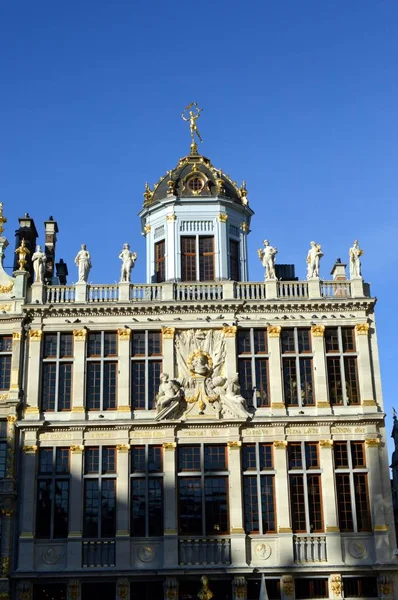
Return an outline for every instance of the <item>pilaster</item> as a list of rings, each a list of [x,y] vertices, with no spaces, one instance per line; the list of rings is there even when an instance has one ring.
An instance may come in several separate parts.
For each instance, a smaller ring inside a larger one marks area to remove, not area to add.
[[[269,375],[270,395],[272,412],[278,414],[285,414],[285,408],[283,395],[282,380],[281,374],[282,372],[282,367],[280,345],[280,341],[281,327],[279,326],[270,326],[267,328],[268,336],[269,366]]]
[[[322,470],[322,485],[323,495],[322,493],[324,521],[326,536],[327,552],[328,562],[331,564],[340,564],[342,560],[339,523],[338,524],[336,489],[335,491],[333,457],[333,440],[320,440],[320,462]]]
[[[360,323],[355,326],[356,334],[356,344],[358,355],[358,379],[361,402],[364,408],[374,412],[376,409],[376,403],[374,399],[374,394],[372,376],[372,369],[369,342],[369,323]]]
[[[233,566],[247,566],[246,555],[246,539],[243,524],[243,515],[242,494],[235,492],[241,488],[241,441],[228,441],[228,462],[230,475],[229,480],[230,516],[231,544],[231,550]]]
[[[313,366],[314,388],[316,405],[318,409],[328,409],[330,412],[330,405],[328,397],[325,350],[324,347],[324,337],[325,325],[313,325],[311,328],[312,340],[313,362]]]
[[[381,469],[379,453],[380,438],[371,438],[365,440],[366,456],[366,463],[369,469],[368,482],[368,488],[371,517],[373,529],[378,538],[376,544],[377,562],[384,563],[390,559],[388,546],[389,542],[388,535],[388,527],[386,524],[386,517],[384,513],[384,507],[380,497],[382,493]]]
[[[33,596],[33,586],[31,581],[22,580],[24,581],[19,581],[16,586],[16,600],[32,600]],[[81,600],[79,599],[81,598],[77,599],[75,600]]]
[[[175,464],[176,442],[168,442],[163,444],[164,460],[164,553],[164,568],[176,567],[178,563],[178,533],[177,524],[176,501],[176,494],[175,490],[176,486]]]
[[[130,380],[131,372],[130,349],[130,345],[131,329],[127,328],[118,330],[118,367],[119,371],[117,385],[118,413],[120,413],[120,418],[130,418],[131,409],[130,406]]]
[[[165,259],[166,263],[166,281],[173,281],[177,278],[176,267],[177,262],[176,243],[176,216],[174,212],[166,215],[166,255]]]
[[[81,600],[81,584],[80,580],[76,579],[72,579],[68,581],[67,592],[67,596],[68,600]]]
[[[224,365],[225,367],[225,375],[228,377],[235,375],[237,371],[236,354],[236,340],[237,326],[224,326],[223,329],[225,340],[226,357]]]
[[[26,406],[24,412],[25,416],[30,419],[39,419],[40,406],[39,399],[40,372],[41,354],[41,342],[43,333],[41,329],[30,329],[28,333],[28,372],[27,383]]]
[[[23,450],[22,463],[22,480],[21,484],[22,492],[22,497],[20,503],[20,524],[19,553],[18,568],[23,571],[29,571],[34,569],[34,526],[35,522],[34,507],[36,472],[36,461],[37,445],[24,445],[22,449]]]
[[[284,439],[279,441],[274,441],[274,466],[276,475],[275,480],[276,496],[278,504],[277,516],[278,522],[278,531],[280,539],[280,555],[284,557],[284,564],[293,564],[294,561],[293,556],[292,531],[290,518],[289,495],[289,489],[287,473],[288,472],[287,463],[287,443]]]
[[[128,569],[130,560],[129,506],[129,486],[130,482],[129,473],[129,444],[118,444],[117,450],[118,479],[116,493],[116,563],[119,569]]]
[[[224,279],[228,279],[230,275],[229,272],[229,266],[228,262],[229,254],[229,246],[227,242],[227,227],[228,215],[225,213],[221,213],[218,215],[217,222],[219,235],[217,236],[216,243],[218,243],[218,275],[216,272],[216,277],[222,280]]]
[[[19,402],[20,388],[20,381],[23,375],[22,375],[20,367],[21,365],[21,352],[22,332],[19,330],[13,332],[12,353],[11,375],[10,392],[10,400],[15,402],[15,403]]]
[[[341,574],[330,574],[328,579],[329,597],[338,600],[343,598],[343,587]]]
[[[71,482],[70,497],[79,500],[71,503],[70,517],[69,522],[68,545],[68,554],[67,561],[68,569],[81,569],[82,539],[82,530],[83,508],[82,504],[83,492],[83,459],[84,445],[75,445],[70,447],[70,466]]]
[[[130,600],[130,584],[128,580],[129,579],[122,578],[118,578],[116,584],[116,600]]]
[[[26,299],[27,293],[27,283],[29,275],[28,271],[18,270],[13,273],[15,278],[15,282],[13,291],[16,299]]]
[[[72,396],[73,400],[72,413],[72,419],[80,420],[85,418],[84,395],[85,373],[85,354],[87,331],[85,328],[78,330],[73,330],[74,344],[74,359],[72,387]]]
[[[168,374],[172,380],[176,375],[174,372],[174,342],[175,328],[171,327],[162,327],[162,340],[163,362],[163,372]]]
[[[164,600],[178,600],[179,594],[179,583],[177,578],[173,577],[166,577],[165,581],[164,582]]]
[[[232,581],[232,600],[247,600],[247,583],[245,577],[235,576]]]
[[[281,599],[284,600],[291,600],[296,597],[295,596],[295,592],[294,579],[291,575],[283,575],[281,578]]]
[[[1,546],[1,578],[5,578],[9,577],[10,572],[11,568],[11,540],[13,512],[13,508],[1,509],[2,519]]]

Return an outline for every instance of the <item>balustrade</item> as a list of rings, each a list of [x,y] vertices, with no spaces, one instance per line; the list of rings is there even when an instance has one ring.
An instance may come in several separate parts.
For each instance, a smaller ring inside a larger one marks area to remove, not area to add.
[[[237,282],[235,290],[235,298],[239,300],[266,300],[266,286],[264,283],[246,282]]]
[[[119,289],[118,285],[88,285],[88,291],[87,302],[113,302],[118,300],[119,293]]]
[[[296,535],[293,537],[294,549],[294,560],[299,563],[308,562],[322,562],[327,561],[326,542],[326,536],[302,536]]]
[[[179,565],[229,565],[231,562],[231,554],[230,539],[220,538],[187,538],[179,540]]]
[[[162,284],[135,284],[130,286],[130,300],[134,302],[140,301],[143,302],[162,301]]]
[[[84,568],[115,567],[115,540],[83,540],[82,557],[82,567]]]
[[[222,283],[177,283],[175,286],[175,300],[180,301],[192,301],[215,300],[223,300],[223,287]]]
[[[346,298],[351,297],[351,285],[349,281],[321,281],[321,296],[328,298]]]
[[[51,286],[46,286],[46,292],[45,296],[46,300],[46,303],[52,304],[59,303],[67,303],[75,301],[75,287],[73,286],[49,285]]]

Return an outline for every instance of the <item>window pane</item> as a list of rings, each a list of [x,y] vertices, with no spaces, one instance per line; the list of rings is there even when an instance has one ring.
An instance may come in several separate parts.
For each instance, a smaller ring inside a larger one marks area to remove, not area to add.
[[[99,473],[99,448],[85,448],[85,474],[90,474]]]
[[[296,359],[294,358],[282,358],[283,369],[284,389],[285,403],[287,406],[291,406],[298,405],[297,390],[297,382]]]
[[[39,480],[38,485],[36,519],[36,536],[43,538],[50,538],[51,532],[52,497],[52,480]]]
[[[145,332],[133,332],[132,337],[132,355],[135,356],[144,356],[145,354]]]
[[[256,451],[255,444],[245,444],[243,447],[243,470],[245,471],[253,469],[253,470],[256,469]]]
[[[43,352],[43,358],[56,357],[57,353],[57,333],[48,333],[44,335]],[[5,351],[1,349],[1,337],[0,340],[0,351]]]
[[[136,446],[132,448],[131,458],[132,456],[132,462],[131,469],[132,473],[137,472],[146,472],[145,455],[145,446]]]
[[[298,341],[298,349],[299,353],[307,352],[311,352],[311,342],[310,329],[299,328],[297,329]]]
[[[267,353],[267,333],[265,329],[255,329],[253,333],[254,337],[254,350],[255,354]]]
[[[275,510],[274,478],[274,476],[261,476],[261,492],[262,514],[263,533],[273,532],[276,531]]]
[[[336,469],[341,468],[349,468],[348,455],[347,446],[347,442],[334,442],[334,453],[335,467]]]
[[[353,531],[353,519],[349,475],[347,474],[336,474],[336,481],[337,497],[339,520],[339,526],[341,531]]]
[[[68,357],[72,357],[73,355],[73,335],[71,334],[61,334],[60,337],[60,352],[59,354],[60,358]]]
[[[239,266],[240,268],[239,251],[239,242],[234,240],[230,240],[230,279],[233,281],[240,281],[240,271]]]
[[[378,598],[377,581],[376,577],[343,577],[344,594],[346,598]]]
[[[159,389],[160,381],[160,376],[162,365],[161,361],[150,361],[148,364],[148,410],[155,408],[155,399]]]
[[[295,352],[294,333],[294,329],[287,329],[283,328],[281,332],[282,353],[293,352]]]
[[[55,487],[54,510],[54,538],[66,538],[68,535],[68,525],[69,503],[69,481],[55,480]]]
[[[288,447],[289,469],[302,469],[303,467],[301,447],[301,443],[288,443]]]
[[[200,276],[200,281],[212,281],[215,279],[214,260],[214,237],[199,237],[199,254]]]
[[[45,411],[51,410],[55,410],[56,381],[56,363],[43,363],[43,369],[42,392],[42,410]]]
[[[7,449],[7,443],[5,442],[0,442],[0,479],[2,479],[5,477],[6,469]],[[1,527],[0,529],[0,537],[1,535]]]
[[[297,600],[316,598],[327,598],[329,597],[327,580],[323,578],[318,578],[314,579],[310,578],[295,578],[295,591]]]
[[[90,332],[88,338],[88,345],[87,354],[89,357],[94,356],[100,356],[101,354],[101,339],[102,337],[101,332]]]
[[[324,339],[325,337],[325,342],[326,352],[339,352],[338,332],[338,328],[331,328],[327,327],[325,330]]]
[[[365,453],[364,448],[364,444],[361,442],[351,442],[351,448],[352,464],[353,468],[361,468],[366,467]]]
[[[355,499],[358,531],[371,531],[371,524],[367,482],[367,474],[354,474],[354,479]]]
[[[101,537],[114,537],[116,530],[116,481],[113,479],[102,479],[101,510]]]
[[[221,533],[225,533],[229,531],[228,524],[228,511],[227,488],[228,479],[225,477],[205,477],[205,509],[206,531],[206,535],[215,535]]]
[[[105,357],[112,356],[116,356],[117,354],[117,337],[116,333],[104,333],[104,355]]]
[[[145,536],[145,512],[146,502],[145,493],[146,483],[145,479],[141,479],[133,478],[131,481],[131,497],[131,532],[132,536]]]
[[[315,443],[309,442],[305,442],[306,464],[306,468],[309,469],[319,468],[318,443],[314,442]]]
[[[100,410],[101,406],[101,363],[88,362],[87,365],[87,408],[90,410]]]
[[[69,449],[65,448],[57,448],[56,451],[56,473],[69,473]]]
[[[158,477],[159,478],[148,478],[148,533],[151,536],[158,536],[163,535],[163,484],[162,479]]]
[[[158,356],[162,354],[162,344],[161,333],[159,332],[148,332],[148,356]]]
[[[224,470],[227,468],[226,459],[226,445],[207,445],[207,443],[204,447],[204,467],[206,471],[211,471]]]
[[[239,381],[241,385],[241,392],[242,396],[246,399],[249,405],[252,405],[253,401],[253,391],[252,368],[252,363],[251,359],[239,359],[238,362],[239,377]]]
[[[303,476],[301,475],[289,475],[290,485],[290,493],[291,509],[293,533],[306,532],[305,507]]]
[[[59,379],[58,402],[58,410],[70,410],[71,406],[71,400],[72,378],[72,364],[68,363],[59,363]]]
[[[116,449],[111,447],[102,447],[102,474],[112,473],[116,473]]]
[[[182,281],[197,281],[196,270],[196,238],[192,237],[181,237],[181,277]]]
[[[12,336],[0,336],[0,352],[12,352]]]
[[[273,449],[272,444],[260,444],[259,451],[260,449],[260,468],[261,470],[268,469],[272,469],[273,467]]]
[[[314,405],[313,383],[312,374],[312,358],[299,358],[300,374],[300,384],[301,388],[300,392],[302,404],[305,405]]]
[[[180,534],[185,535],[202,535],[202,523],[203,519],[202,510],[202,500],[201,479],[199,478],[185,477],[179,479],[179,520]]]
[[[158,284],[165,281],[165,241],[163,240],[155,244],[155,280]]]
[[[39,450],[39,474],[52,474],[54,469],[53,460],[53,448],[44,448]]]
[[[0,389],[6,390],[10,388],[11,363],[11,355],[2,355],[0,358]]]
[[[182,446],[178,448],[178,467],[179,471],[200,471],[201,467],[200,462],[200,446]]]
[[[134,361],[132,364],[132,382],[133,404],[133,409],[145,409],[145,387],[146,383],[145,374],[145,362],[138,362]]]
[[[344,328],[346,327],[342,328],[342,336],[343,352],[350,352],[355,351],[355,342],[354,329],[352,328]]]
[[[329,400],[332,405],[343,405],[343,396],[342,383],[340,362],[340,358],[332,358],[328,357],[327,360],[328,384],[329,392]]]
[[[162,446],[149,446],[148,451],[148,472],[160,472],[163,470],[162,459]]]
[[[321,483],[319,475],[308,475],[307,478],[308,500],[309,508],[310,532],[319,532],[323,531],[322,505],[321,490]]]
[[[356,362],[356,358],[352,357],[344,357],[344,366],[345,374],[346,390],[347,400],[348,404],[355,405],[359,404],[360,401],[359,396],[359,392],[357,378]]]
[[[99,536],[98,526],[99,522],[99,512],[100,508],[99,495],[99,483],[97,479],[89,479],[84,481],[84,514],[83,533],[84,537],[90,537],[95,538]]]
[[[251,352],[250,335],[250,330],[239,330],[238,333],[238,354],[246,354],[244,353],[250,354]]]
[[[270,402],[268,390],[268,359],[256,358],[255,361],[256,385],[256,401],[258,407],[269,406]]]
[[[104,371],[103,396],[103,410],[115,409],[117,404],[116,398],[117,392],[117,363],[105,362],[103,367]]]
[[[257,533],[260,531],[259,526],[259,510],[258,501],[257,480],[257,476],[244,476],[244,504],[245,526],[245,532],[248,534],[253,533]]]

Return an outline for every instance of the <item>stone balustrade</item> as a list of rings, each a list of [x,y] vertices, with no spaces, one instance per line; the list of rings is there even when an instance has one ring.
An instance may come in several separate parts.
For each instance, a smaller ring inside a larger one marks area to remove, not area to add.
[[[305,535],[293,535],[294,553],[294,559],[296,563],[323,562],[327,562],[326,536],[312,535],[311,536]]]
[[[179,564],[192,566],[195,565],[227,565],[231,564],[231,543],[229,538],[179,538]]]
[[[85,568],[114,567],[116,563],[115,548],[115,540],[99,540],[84,540],[82,547],[82,567]]]

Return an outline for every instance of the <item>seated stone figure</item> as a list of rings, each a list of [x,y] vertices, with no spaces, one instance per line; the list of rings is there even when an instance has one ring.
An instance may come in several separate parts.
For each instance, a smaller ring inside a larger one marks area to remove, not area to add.
[[[179,382],[174,380],[170,380],[168,373],[161,373],[160,376],[160,382],[159,389],[158,393],[156,397],[156,403],[157,413],[171,405],[170,404],[174,401],[180,401],[182,395],[182,391]]]
[[[246,418],[250,415],[247,410],[246,401],[241,395],[241,390],[239,382],[239,376],[237,373],[231,377],[229,377],[224,385],[220,394],[220,399],[222,407],[221,411],[223,415],[229,411],[238,416]]]

